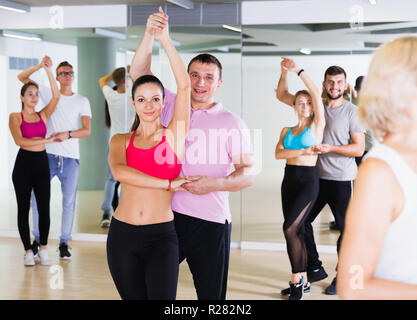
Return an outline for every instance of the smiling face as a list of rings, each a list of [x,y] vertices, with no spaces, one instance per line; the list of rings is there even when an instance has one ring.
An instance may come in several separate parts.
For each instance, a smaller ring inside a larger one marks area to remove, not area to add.
[[[333,75],[326,75],[326,78],[324,82],[323,81],[323,86],[325,89],[330,100],[336,100],[342,97],[344,93],[347,89],[347,83],[345,75],[342,72],[341,74]]]
[[[24,95],[20,97],[22,102],[23,102],[24,106],[35,108],[36,105],[38,104],[39,98],[38,88],[34,85],[29,85],[31,86],[28,86],[24,93]]]
[[[296,111],[299,118],[300,119],[304,118],[308,118],[312,116],[313,110],[312,99],[310,95],[304,94],[300,94],[296,97],[295,106],[294,104],[295,111]]]
[[[148,82],[143,84],[142,84],[137,87],[132,98],[132,105],[140,119],[140,122],[153,122],[157,120],[160,116],[162,109],[164,105],[163,93],[160,87],[156,83]]]
[[[218,88],[220,88],[222,81],[220,78],[220,72],[216,64],[212,63],[203,63],[196,61],[189,66],[188,72],[190,77],[191,83],[191,99],[192,105],[205,104],[211,104],[214,100],[214,96]]]

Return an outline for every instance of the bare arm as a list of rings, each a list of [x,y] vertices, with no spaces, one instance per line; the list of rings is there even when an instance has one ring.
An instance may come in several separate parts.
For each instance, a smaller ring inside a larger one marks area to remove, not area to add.
[[[105,76],[100,78],[98,82],[99,82],[100,89],[101,88],[103,88],[106,84],[107,86],[109,82],[113,80],[112,77],[112,73],[109,74]]]
[[[349,157],[359,157],[363,155],[365,148],[365,134],[361,132],[353,133],[349,136],[351,136],[352,143],[345,145],[340,145],[334,146],[326,144],[319,145],[317,148],[318,151],[323,154],[330,152],[337,153]]]
[[[342,299],[417,299],[417,286],[373,277],[376,267],[389,226],[398,216],[404,205],[404,196],[399,185],[390,168],[383,161],[375,159],[367,159],[361,164],[355,184],[353,196],[347,211],[345,227],[339,258],[337,283],[338,293]]]
[[[131,167],[127,166],[126,157],[126,146],[129,135],[123,134],[117,134],[112,137],[110,144],[110,147],[108,160],[111,171],[114,178],[122,183],[144,188],[161,189],[167,190],[170,184],[168,180],[156,178],[145,174]],[[188,181],[182,178],[178,178],[171,182],[171,190],[182,190],[181,185]]]
[[[282,102],[292,107],[294,106],[294,99],[296,97],[288,92],[288,88],[287,77],[288,71],[284,69],[283,64],[283,62],[281,62],[281,75],[278,84],[276,94],[277,99]]]
[[[32,82],[37,83],[29,78],[34,73],[42,68],[42,62],[35,66],[33,66],[25,70],[18,74],[18,80],[25,84],[28,82]]]
[[[315,155],[317,154],[312,151],[314,147],[310,147],[305,149],[285,149],[283,144],[284,142],[285,137],[290,128],[286,127],[281,131],[279,142],[277,144],[275,151],[275,157],[277,160],[294,158],[305,155]]]
[[[9,117],[9,127],[13,138],[16,145],[23,148],[36,146],[43,145],[46,143],[53,142],[55,138],[26,138],[22,136],[21,128],[20,127],[21,123],[20,118],[20,113],[12,113]]]
[[[168,32],[168,26],[166,26],[162,32],[156,32],[157,37],[166,51],[177,85],[177,94],[175,100],[175,105],[173,118],[168,127],[171,131],[174,140],[168,142],[173,145],[177,155],[182,159],[184,154],[185,146],[185,139],[188,133],[191,106],[190,97],[190,79],[185,66],[175,47],[172,42]]]
[[[60,91],[59,91],[57,83],[54,77],[51,69],[52,65],[52,61],[49,57],[45,57],[42,61],[42,65],[44,69],[47,74],[51,89],[52,93],[52,97],[48,104],[43,108],[40,112],[44,117],[46,121],[47,121],[55,110],[58,102],[60,98]]]
[[[82,126],[80,129],[72,131],[72,138],[84,138],[89,136],[91,132],[91,118],[88,116],[82,116],[81,119]],[[69,131],[63,131],[65,132],[54,133],[53,136],[55,137],[61,142],[66,140],[69,139],[70,135],[69,136]]]
[[[168,22],[165,14],[158,12],[150,15],[147,21],[146,30],[144,35],[134,55],[130,69],[130,76],[133,82],[138,78],[143,75],[152,75],[151,71],[152,49],[154,41],[154,35],[156,30],[162,31]]]
[[[183,184],[184,189],[192,193],[201,195],[216,191],[228,191],[233,192],[238,191],[253,185],[254,181],[254,176],[251,171],[253,167],[253,156],[250,154],[242,154],[232,159],[235,170],[227,176],[223,178],[215,178],[204,176],[186,177],[193,182]]]

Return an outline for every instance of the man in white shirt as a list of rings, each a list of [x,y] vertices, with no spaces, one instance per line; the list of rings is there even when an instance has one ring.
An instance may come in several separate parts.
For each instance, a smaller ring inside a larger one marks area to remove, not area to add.
[[[60,142],[52,143],[46,145],[46,149],[48,156],[50,171],[50,178],[57,176],[61,183],[61,187],[63,198],[63,208],[61,226],[61,232],[59,249],[61,259],[70,259],[71,255],[68,249],[68,241],[71,240],[71,234],[74,218],[79,169],[79,139],[90,136],[91,109],[88,99],[72,91],[72,85],[74,78],[74,73],[72,65],[65,61],[59,64],[56,70],[56,78],[60,85],[60,90],[61,96],[55,111],[47,122],[47,136],[53,135],[57,137]],[[35,239],[33,245],[34,251],[37,251],[39,240],[38,212],[35,198],[32,193],[32,199],[33,223]],[[19,80],[24,83],[32,81],[29,77],[35,72],[40,69],[39,65],[25,70],[18,76]],[[39,95],[44,104],[48,104],[52,96],[51,89],[41,85],[39,87]],[[79,120],[81,119],[82,127],[79,129]]]
[[[126,97],[126,69],[122,67],[116,69],[111,73],[99,79],[99,84],[101,88],[108,105],[108,111],[110,119],[110,134],[109,141],[114,134],[129,132],[130,127],[133,122],[135,114],[134,110],[130,105],[130,96],[128,91],[128,97]],[[101,222],[101,227],[105,228],[110,226],[111,210],[111,206],[115,191],[115,186],[117,182],[114,180],[107,161],[106,161],[107,172],[106,181],[104,189],[104,197],[102,205],[103,214]],[[114,90],[107,84],[112,80],[116,85],[116,90]]]

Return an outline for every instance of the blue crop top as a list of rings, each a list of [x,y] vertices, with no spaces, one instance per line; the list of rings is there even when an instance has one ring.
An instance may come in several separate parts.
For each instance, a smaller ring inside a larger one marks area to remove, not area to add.
[[[314,145],[318,145],[318,143],[312,134],[310,125],[304,131],[299,134],[295,136],[292,133],[292,128],[289,129],[284,139],[284,140],[283,144],[285,149],[291,149],[295,150],[307,148]]]

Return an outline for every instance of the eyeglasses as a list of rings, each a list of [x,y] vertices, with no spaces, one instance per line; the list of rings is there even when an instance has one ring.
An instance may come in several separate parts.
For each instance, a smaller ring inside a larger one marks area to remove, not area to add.
[[[72,72],[62,72],[58,73],[58,76],[60,76],[64,77],[68,75],[72,77],[74,74],[74,72],[70,71]]]

